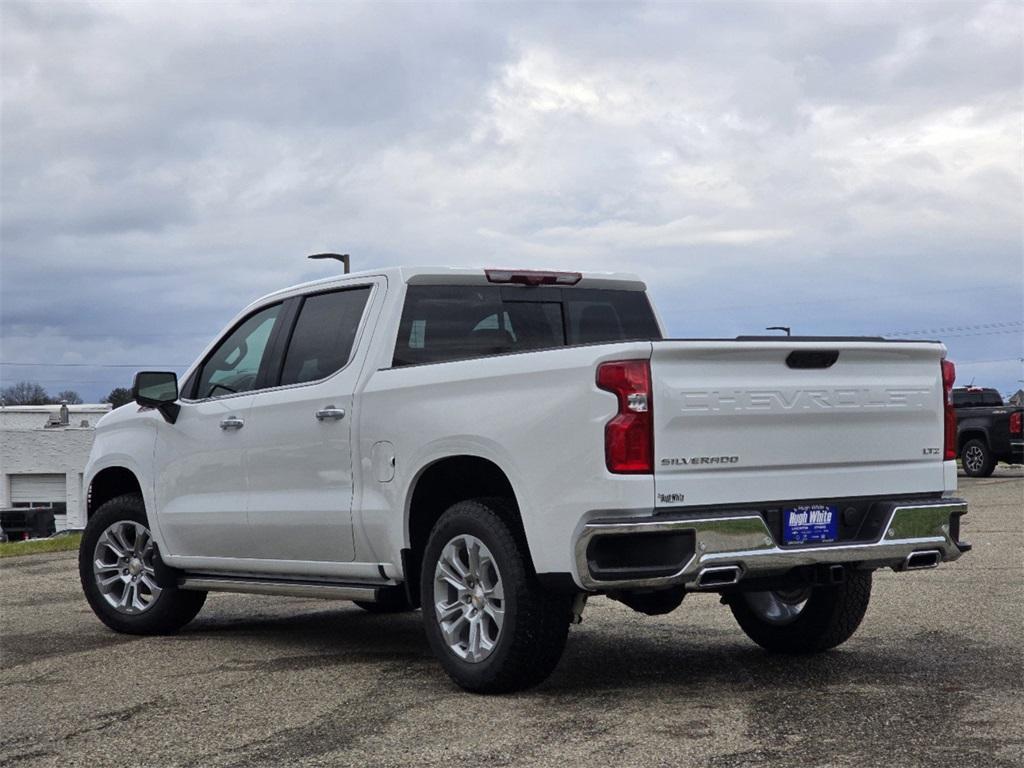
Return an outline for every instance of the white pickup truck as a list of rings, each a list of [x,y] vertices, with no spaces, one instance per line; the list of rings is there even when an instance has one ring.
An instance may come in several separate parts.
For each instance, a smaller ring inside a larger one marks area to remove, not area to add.
[[[867,609],[873,569],[928,569],[968,551],[958,532],[967,504],[956,498],[955,419],[949,399],[954,373],[941,343],[857,338],[666,339],[641,281],[633,275],[439,268],[400,268],[345,275],[274,292],[245,308],[179,381],[173,373],[139,372],[132,403],[102,418],[85,475],[88,522],[79,554],[84,592],[99,618],[118,632],[171,633],[193,619],[211,590],[346,599],[374,613],[421,609],[428,641],[451,678],[470,691],[501,692],[534,685],[552,672],[588,595],[604,594],[648,615],[673,611],[689,591],[719,592],[751,639],[773,652],[804,653],[830,649],[852,636]]]

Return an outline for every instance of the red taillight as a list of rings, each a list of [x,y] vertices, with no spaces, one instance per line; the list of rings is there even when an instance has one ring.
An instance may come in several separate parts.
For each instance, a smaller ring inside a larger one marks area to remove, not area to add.
[[[1022,416],[1024,416],[1021,411],[1017,411],[1010,414],[1009,423],[1009,430],[1012,436],[1021,436],[1024,432],[1024,427],[1022,427]]]
[[[606,466],[611,473],[644,474],[653,472],[653,424],[652,419],[653,399],[649,360],[629,360],[601,364],[597,371],[597,387],[613,393],[618,397],[618,414],[605,426],[605,442]]]
[[[956,416],[952,401],[951,393],[955,379],[955,366],[950,360],[941,360],[944,408],[944,423],[945,427],[944,438],[944,460],[955,460],[957,451],[956,446],[957,429]]]

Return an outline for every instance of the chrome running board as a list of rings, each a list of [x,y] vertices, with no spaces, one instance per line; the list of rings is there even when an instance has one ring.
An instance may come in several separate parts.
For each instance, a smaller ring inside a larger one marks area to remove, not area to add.
[[[186,576],[178,580],[178,587],[183,590],[206,591],[214,591],[342,600],[357,600],[369,602],[377,602],[380,591],[386,587],[334,583],[211,576]]]

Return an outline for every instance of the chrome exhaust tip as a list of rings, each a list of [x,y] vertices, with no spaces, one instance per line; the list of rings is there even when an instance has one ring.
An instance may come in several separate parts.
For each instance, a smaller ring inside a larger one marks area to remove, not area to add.
[[[939,550],[927,550],[914,552],[907,556],[904,562],[902,570],[917,570],[934,568],[938,566],[942,560],[941,554]]]
[[[739,566],[733,565],[728,566],[710,567],[701,570],[698,574],[696,581],[696,586],[698,589],[711,588],[734,585],[739,581],[742,576],[742,570]]]

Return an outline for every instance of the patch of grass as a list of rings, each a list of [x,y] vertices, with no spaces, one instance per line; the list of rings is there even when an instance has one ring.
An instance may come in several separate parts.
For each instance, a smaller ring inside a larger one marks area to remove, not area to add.
[[[0,558],[14,557],[34,554],[77,550],[83,535],[79,533],[44,539],[32,539],[24,541],[0,542]]]

